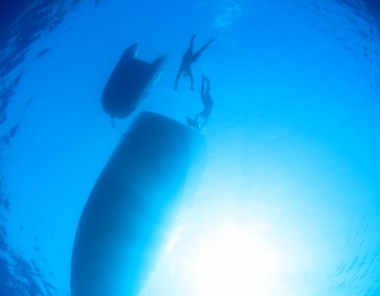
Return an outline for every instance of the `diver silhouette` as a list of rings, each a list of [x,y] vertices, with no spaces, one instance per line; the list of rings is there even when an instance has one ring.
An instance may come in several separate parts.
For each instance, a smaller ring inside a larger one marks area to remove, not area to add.
[[[191,69],[191,64],[197,60],[203,51],[207,48],[210,43],[214,41],[213,39],[209,40],[206,44],[193,54],[193,46],[194,40],[196,36],[197,35],[193,34],[189,44],[189,48],[188,49],[185,53],[182,58],[182,61],[175,80],[175,84],[174,91],[177,90],[178,82],[179,79],[182,74],[186,77],[187,76],[189,76],[191,83],[190,89],[194,91],[193,83],[194,85],[194,81]]]
[[[209,93],[210,89],[210,82],[208,78],[204,76],[202,76],[201,97],[204,108],[201,112],[197,114],[194,120],[187,118],[187,121],[188,125],[198,129],[202,127],[207,124],[210,115],[213,107],[214,103]],[[201,126],[198,120],[199,117],[203,118],[204,123]],[[205,82],[207,83],[206,90],[205,89]]]

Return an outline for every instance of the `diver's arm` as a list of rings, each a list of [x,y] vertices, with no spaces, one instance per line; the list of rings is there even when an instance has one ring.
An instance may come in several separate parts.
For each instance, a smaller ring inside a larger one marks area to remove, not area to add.
[[[202,76],[202,80],[201,91],[202,102],[204,99],[204,86],[205,76]]]
[[[210,40],[202,47],[196,52],[199,52],[200,53],[204,51],[209,45],[211,43],[215,40],[212,39]]]
[[[210,88],[210,82],[208,78],[207,77],[203,78],[207,81],[206,93],[205,93],[207,97],[211,97],[209,96]]]
[[[175,86],[173,90],[174,91],[178,90],[177,89],[178,83],[178,81],[182,73],[182,72],[181,68],[180,71],[179,69],[175,80]]]
[[[191,82],[190,89],[193,90],[194,90],[194,85],[193,87],[194,81],[194,80],[191,70],[190,70],[187,72]]]
[[[204,121],[204,122],[201,126],[201,128],[205,126],[207,124],[208,120],[208,116],[205,116]]]
[[[199,116],[204,112],[202,111],[203,112],[198,113],[195,118],[194,120],[197,121]]]

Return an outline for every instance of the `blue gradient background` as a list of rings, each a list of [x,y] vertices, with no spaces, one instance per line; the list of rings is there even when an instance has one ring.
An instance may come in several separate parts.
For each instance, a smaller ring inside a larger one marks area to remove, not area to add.
[[[131,118],[114,122],[118,130],[125,130],[141,109],[156,112],[184,123],[186,116],[192,117],[201,110],[200,89],[201,75],[209,76],[215,105],[208,124],[202,132],[208,145],[208,161],[196,195],[192,200],[184,200],[173,229],[172,243],[147,282],[141,295],[163,295],[352,296],[380,296],[380,97],[379,50],[380,6],[374,1],[312,1],[308,0],[230,1],[99,1],[19,1],[1,3],[1,24],[0,120],[1,124],[0,165],[0,295],[70,295],[69,284],[71,250],[78,220],[92,186],[120,137],[101,108],[100,97],[106,81],[124,49],[132,43],[140,43],[139,58],[150,61],[165,53],[169,54],[168,64],[163,74]],[[195,91],[190,91],[188,79],[181,79],[177,91],[173,93],[174,79],[183,54],[193,33],[197,34],[195,50],[212,38],[216,39],[193,66]]]

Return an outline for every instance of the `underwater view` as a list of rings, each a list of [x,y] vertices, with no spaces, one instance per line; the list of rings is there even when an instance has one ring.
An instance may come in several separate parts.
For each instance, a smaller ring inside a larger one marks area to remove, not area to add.
[[[0,296],[128,296],[380,296],[380,2],[376,0],[184,0],[137,1],[121,0],[5,0],[0,6]]]

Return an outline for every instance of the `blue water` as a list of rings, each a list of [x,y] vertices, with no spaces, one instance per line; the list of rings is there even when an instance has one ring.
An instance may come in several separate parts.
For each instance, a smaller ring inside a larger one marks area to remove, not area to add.
[[[0,3],[1,41],[0,104],[1,139],[0,148],[0,295],[70,295],[70,264],[72,247],[81,211],[100,172],[121,136],[119,131],[127,129],[131,121],[142,110],[157,112],[181,122],[201,111],[200,87],[202,74],[210,78],[214,108],[208,123],[201,131],[207,143],[208,159],[198,190],[191,200],[184,200],[175,221],[171,243],[144,286],[141,295],[163,295],[352,296],[380,296],[380,52],[379,48],[380,6],[375,0],[341,0],[337,1],[285,0],[124,1],[118,0],[18,1]],[[135,42],[139,43],[139,58],[150,61],[167,52],[170,56],[163,74],[131,117],[124,120],[115,120],[115,130],[101,107],[100,98],[104,85],[124,49]],[[195,50],[211,39],[215,40],[193,66],[195,90],[191,92],[188,78],[180,78],[177,92],[173,92],[175,75],[192,34],[196,33]]]

